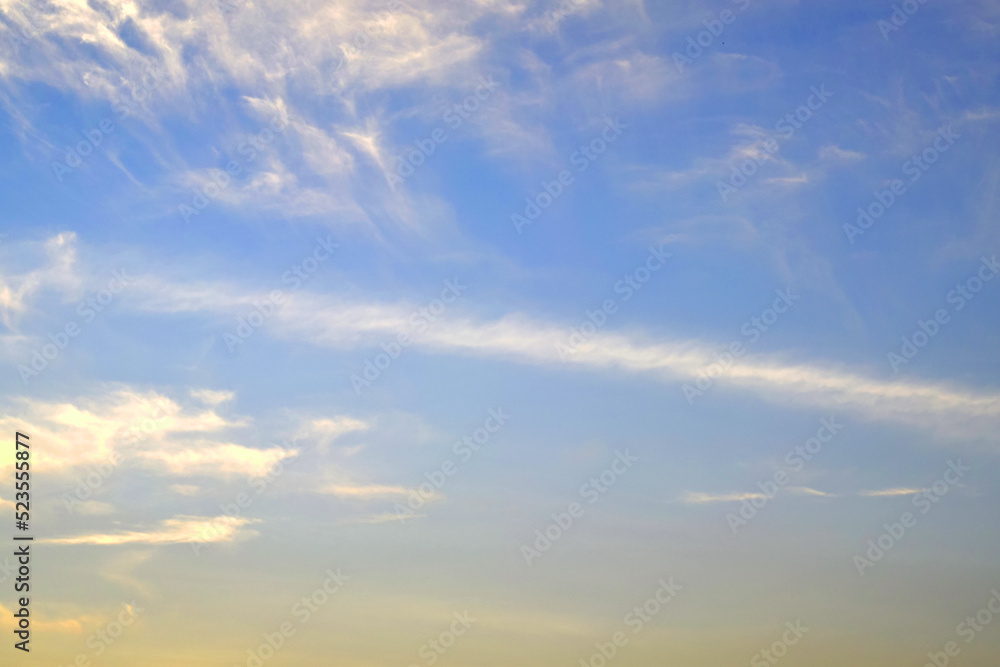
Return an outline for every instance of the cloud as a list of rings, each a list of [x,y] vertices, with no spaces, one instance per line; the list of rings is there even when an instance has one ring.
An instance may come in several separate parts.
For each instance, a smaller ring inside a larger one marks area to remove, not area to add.
[[[793,494],[832,498],[847,496],[874,497],[906,495],[911,495],[920,491],[922,489],[900,488],[894,488],[876,491],[863,491],[846,494],[837,494],[821,491],[810,487],[796,486],[790,486],[785,490]],[[741,493],[737,492],[725,494],[715,494],[700,492],[687,491],[679,501],[685,504],[699,504],[729,502],[741,502],[745,500],[764,499],[769,497],[761,493]]]
[[[162,449],[141,452],[137,455],[149,461],[161,462],[171,474],[178,475],[205,475],[225,476],[238,475],[249,477],[260,477],[265,475],[280,462],[298,455],[298,450],[275,447],[268,449],[256,449],[229,443],[224,444],[202,443],[191,448],[166,450]]]
[[[400,522],[413,519],[425,518],[426,514],[396,513],[389,512],[348,520],[343,523],[352,524],[380,524],[399,521]]]
[[[895,488],[889,488],[880,490],[862,491],[859,495],[867,497],[886,497],[906,495],[912,495],[920,492],[924,489],[914,488],[897,487]]]
[[[701,504],[727,502],[740,502],[745,500],[760,499],[768,498],[763,493],[742,493],[714,494],[688,491],[680,500],[683,504]]]
[[[825,492],[808,487],[798,486],[788,487],[787,490],[791,493],[802,495],[807,495],[823,497],[836,497],[836,494],[833,494]]]
[[[391,218],[394,209],[380,205],[388,184],[372,191],[364,174],[356,174],[355,161],[367,150],[343,133],[379,124],[388,94],[419,87],[464,89],[483,72],[491,37],[481,34],[476,25],[492,16],[508,19],[514,8],[507,3],[371,3],[366,0],[344,0],[333,5],[306,0],[247,2],[225,8],[219,3],[146,3],[90,4],[73,0],[54,0],[27,13],[5,6],[0,38],[9,21],[26,27],[37,24],[33,37],[0,58],[0,73],[11,86],[0,102],[15,117],[28,154],[40,162],[63,161],[63,131],[24,113],[36,109],[34,85],[41,83],[90,106],[129,110],[113,142],[121,145],[123,134],[142,143],[150,153],[148,162],[163,168],[142,173],[143,188],[162,198],[171,210],[189,198],[210,180],[211,170],[170,132],[178,121],[197,125],[214,151],[242,161],[235,151],[247,132],[260,132],[262,119],[282,118],[290,123],[286,135],[272,144],[218,195],[218,202],[251,213],[279,213],[284,217],[330,216],[340,223],[372,229],[362,198],[378,197],[378,209]],[[116,147],[105,146],[107,159],[138,184]],[[0,299],[17,297],[0,286]],[[220,127],[213,117],[228,118]]]
[[[943,437],[989,437],[1000,423],[1000,394],[917,379],[881,379],[831,363],[799,361],[784,355],[747,355],[736,359],[714,382],[725,388],[751,393],[764,400],[855,413],[871,420],[895,422],[928,429]],[[652,340],[641,332],[623,333],[599,331],[567,354],[568,327],[514,313],[489,321],[460,317],[449,311],[442,322],[412,336],[413,344],[433,353],[497,357],[554,368],[642,373],[656,376],[669,383],[690,383],[716,361],[723,343],[700,340]],[[120,452],[121,425],[138,424],[159,412],[151,439],[161,444],[161,451],[187,451],[181,440],[209,440],[208,434],[245,425],[247,420],[229,420],[212,409],[200,411],[189,410],[162,396],[123,389],[78,405],[19,399],[22,417],[0,417],[0,428],[39,431],[52,446],[39,454],[54,468],[112,459]],[[409,319],[415,308],[414,304],[364,301],[300,290],[287,294],[283,307],[275,311],[265,332],[278,338],[338,349],[367,348],[410,328]],[[223,320],[238,314],[268,296],[224,283],[180,283],[148,275],[122,296],[122,306],[149,313],[200,313]],[[362,426],[357,420],[340,419],[313,423],[319,434],[332,439]],[[197,466],[198,456],[187,454],[153,456],[180,469],[182,461]],[[244,460],[261,456],[247,450],[240,458]],[[86,450],[75,446],[80,440],[92,443]]]
[[[821,148],[819,152],[820,158],[824,160],[846,162],[851,163],[861,161],[867,157],[864,153],[843,149],[834,145],[826,145]]]
[[[699,215],[694,217],[673,221],[669,224],[642,231],[639,236],[657,244],[686,244],[727,243],[744,249],[760,243],[761,239],[758,231],[750,220],[742,216],[732,215]]]
[[[0,428],[28,433],[47,445],[34,455],[40,465],[53,472],[85,466],[118,466],[129,463],[141,465],[156,472],[176,476],[205,475],[223,478],[234,476],[256,477],[265,475],[280,462],[298,455],[299,449],[279,447],[257,448],[218,438],[222,432],[240,430],[249,422],[244,419],[229,419],[216,412],[182,405],[162,394],[117,386],[105,393],[64,402],[50,402],[24,398],[13,399],[21,414],[0,416]],[[340,433],[361,428],[363,423],[347,418],[321,420],[321,432],[331,439],[338,428]],[[202,403],[219,404],[233,400],[234,393],[224,391],[190,390],[189,394]]]
[[[772,152],[767,149],[771,141],[778,142],[779,137],[776,131],[745,123],[736,123],[731,130],[731,134],[738,138],[725,154],[718,156],[699,156],[694,158],[690,166],[679,170],[665,170],[659,167],[651,169],[640,169],[641,177],[633,184],[633,188],[644,191],[654,190],[664,187],[671,188],[688,185],[697,180],[728,181],[732,173],[749,160],[763,170],[773,170],[776,165],[785,169],[792,169],[791,165],[781,157],[780,151]]]
[[[76,466],[116,463],[136,456],[136,451],[154,447],[166,449],[198,435],[204,437],[216,432],[245,425],[243,420],[231,421],[212,411],[190,411],[166,396],[153,392],[143,392],[127,387],[116,386],[97,396],[79,398],[72,402],[52,402],[23,397],[11,399],[19,408],[17,417],[9,413],[0,417],[0,428],[27,433],[47,444],[35,454],[37,462],[49,470],[56,471]],[[80,447],[81,442],[87,443],[88,447]]]
[[[65,294],[79,292],[81,285],[81,279],[77,271],[77,260],[76,237],[75,232],[64,232],[50,238],[41,244],[33,243],[18,244],[17,254],[35,254],[40,250],[45,257],[45,265],[30,271],[18,274],[0,272],[0,321],[9,328],[13,328],[15,315],[22,314],[26,309],[28,300],[46,288],[53,288]]]
[[[31,623],[32,628],[38,631],[72,634],[81,634],[85,624],[89,624],[90,619],[86,617],[50,620],[46,615],[39,617],[33,607]],[[0,604],[0,629],[4,630],[5,635],[15,628],[13,620],[13,611]]]
[[[681,76],[673,65],[663,58],[627,48],[620,48],[617,53],[603,52],[597,60],[579,67],[573,72],[570,82],[578,94],[599,95],[603,98],[610,97],[612,108],[629,107],[635,105],[661,102],[667,93],[677,94]],[[616,43],[612,48],[625,47]]]
[[[353,486],[349,485],[332,485],[323,489],[323,492],[340,497],[368,500],[399,496],[406,496],[414,492],[409,489],[398,486],[376,485]]]
[[[717,385],[753,394],[763,400],[856,413],[869,420],[894,422],[930,429],[942,437],[991,436],[1000,421],[1000,395],[987,390],[965,389],[949,384],[912,379],[881,379],[831,363],[797,361],[777,355],[748,355],[738,358],[715,381]],[[448,312],[440,323],[412,336],[414,345],[435,353],[498,357],[561,369],[613,370],[652,375],[672,384],[691,382],[715,362],[724,343],[698,340],[651,340],[640,333],[597,332],[568,355],[559,351],[567,343],[569,327],[512,314],[490,321],[461,318]],[[366,348],[409,328],[408,319],[415,306],[406,304],[356,301],[301,290],[287,295],[285,305],[273,315],[266,333],[281,339],[303,341],[319,346],[340,349]],[[141,283],[154,289],[129,293],[134,309],[165,313],[196,312],[226,318],[266,296],[219,284],[173,284],[150,278]]]
[[[765,179],[764,182],[770,184],[781,186],[795,186],[807,184],[809,179],[807,174],[802,173],[798,175],[785,177],[774,177]]]
[[[245,525],[255,522],[248,518],[227,516],[208,517],[179,516],[162,522],[158,529],[143,531],[134,531],[106,534],[101,533],[40,540],[50,544],[79,545],[83,544],[94,545],[146,544],[155,545],[202,542],[231,542],[241,536],[255,535],[257,531],[247,531],[241,530]]]
[[[213,407],[225,403],[232,401],[235,397],[235,393],[231,391],[217,391],[206,389],[193,389],[188,393],[193,397],[205,404]]]
[[[364,421],[344,416],[330,418],[323,418],[306,421],[296,433],[296,438],[313,438],[318,440],[320,449],[324,450],[331,443],[342,436],[351,432],[368,430],[372,425]]]
[[[111,514],[115,512],[115,508],[112,504],[104,502],[92,500],[85,501],[74,503],[72,507],[74,511],[80,514],[88,516],[97,516]]]

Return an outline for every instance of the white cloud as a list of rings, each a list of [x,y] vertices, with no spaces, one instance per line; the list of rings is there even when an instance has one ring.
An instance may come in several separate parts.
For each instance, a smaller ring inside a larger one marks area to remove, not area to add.
[[[803,185],[809,182],[808,175],[804,173],[793,176],[783,177],[774,177],[765,179],[764,182],[770,184],[781,186],[794,186]]]
[[[191,389],[190,395],[205,404],[212,407],[232,401],[235,397],[235,393],[231,391],[219,391],[207,389]]]
[[[368,423],[359,419],[343,416],[338,417],[313,419],[306,421],[297,432],[296,438],[314,438],[319,440],[321,448],[326,446],[338,438],[348,433],[367,430],[372,426]]]
[[[792,493],[802,495],[808,495],[822,497],[836,497],[836,494],[832,494],[808,487],[798,486],[793,486],[786,489]]]
[[[19,253],[31,253],[40,248],[46,257],[45,266],[20,274],[6,274],[0,271],[0,319],[9,329],[13,326],[14,316],[25,311],[28,299],[46,288],[51,288],[66,294],[79,292],[82,282],[77,270],[76,234],[72,232],[64,232],[50,238],[42,244],[24,244],[18,249]]]
[[[888,497],[904,495],[912,495],[920,492],[923,489],[915,488],[896,487],[879,490],[864,491],[860,493],[861,496],[870,497]]]
[[[203,442],[192,447],[181,449],[161,449],[139,452],[138,456],[164,465],[172,475],[199,475],[260,477],[265,475],[280,462],[298,455],[298,450],[291,450],[278,447],[267,449],[256,449],[229,443],[222,444]]]
[[[324,488],[322,492],[332,495],[345,498],[368,500],[373,499],[382,499],[409,495],[412,491],[404,487],[397,486],[377,485],[332,485]]]
[[[846,162],[851,163],[861,161],[867,157],[864,153],[843,149],[834,145],[826,145],[821,148],[819,154],[820,158],[824,160]]]
[[[78,513],[87,516],[99,516],[111,514],[115,512],[115,507],[109,503],[93,500],[84,501],[73,503],[73,510]]]
[[[343,523],[356,524],[372,524],[376,525],[385,523],[398,522],[415,519],[425,518],[426,514],[406,513],[400,513],[388,512],[359,518],[347,520]]]
[[[715,381],[718,385],[749,392],[765,400],[788,404],[816,406],[833,411],[848,410],[871,420],[890,421],[928,428],[944,437],[989,436],[1000,421],[1000,394],[912,379],[879,379],[832,364],[786,360],[776,356],[746,355],[738,359]],[[524,363],[542,364],[560,368],[614,369],[655,375],[670,383],[689,382],[715,361],[722,344],[691,340],[650,342],[642,336],[600,331],[576,349],[575,353],[562,362],[557,345],[566,345],[568,328],[514,314],[490,321],[465,319],[449,314],[444,322],[412,337],[415,345],[439,353],[504,357]],[[408,318],[414,310],[413,305],[353,301],[301,291],[287,295],[286,303],[273,317],[267,333],[283,339],[305,341],[318,346],[345,349],[369,346],[408,328]],[[241,292],[223,286],[170,284],[149,279],[142,283],[155,287],[154,291],[135,295],[135,307],[155,312],[202,312],[213,315],[230,315],[265,295]]]
[[[96,396],[79,398],[74,401],[53,402],[27,398],[15,398],[12,403],[19,407],[17,416],[10,413],[0,416],[0,428],[11,431],[20,430],[45,443],[34,455],[40,465],[53,472],[79,466],[117,464],[128,461],[156,458],[156,451],[170,461],[193,461],[197,457],[184,458],[185,443],[198,442],[214,452],[213,443],[206,437],[223,430],[238,428],[246,424],[246,420],[229,420],[212,410],[196,411],[187,409],[166,396],[153,392],[142,392],[129,387],[115,386]],[[256,460],[258,450],[222,450],[235,456],[237,460],[256,470],[249,462]],[[230,474],[232,464],[221,463],[215,467],[219,474]]]
[[[254,535],[255,531],[241,530],[244,526],[254,522],[250,518],[229,516],[205,517],[179,516],[162,522],[158,528],[114,533],[96,533],[70,537],[50,538],[40,541],[51,544],[77,545],[81,544],[100,545],[145,544],[156,545],[201,542],[206,543],[231,542],[239,537]]]
[[[714,494],[688,491],[680,500],[686,504],[701,504],[727,502],[740,502],[746,500],[761,499],[768,498],[764,494],[758,493],[742,493]]]

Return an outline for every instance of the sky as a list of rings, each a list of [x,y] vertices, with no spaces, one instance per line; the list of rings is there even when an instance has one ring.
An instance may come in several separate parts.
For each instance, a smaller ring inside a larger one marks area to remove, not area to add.
[[[994,667],[999,660],[1000,544],[999,226],[1000,4],[994,1],[594,0],[502,1],[0,0],[0,432],[5,440],[0,505],[14,534],[14,434],[31,436],[31,653],[14,649],[15,557],[0,555],[0,625],[4,665],[447,667],[809,665]]]

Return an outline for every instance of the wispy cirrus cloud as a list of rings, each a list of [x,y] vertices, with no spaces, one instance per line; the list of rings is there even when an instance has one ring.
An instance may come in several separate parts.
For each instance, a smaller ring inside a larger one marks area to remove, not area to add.
[[[742,502],[746,500],[763,499],[769,498],[765,494],[757,492],[744,492],[722,493],[717,494],[702,492],[687,491],[680,498],[681,503],[694,505],[703,504],[737,502]],[[820,497],[835,497],[835,495],[808,487],[798,486],[790,486],[784,490],[795,495],[806,495]]]
[[[863,491],[858,494],[865,497],[889,497],[907,495],[912,495],[920,492],[925,489],[918,488],[898,487],[884,489]]]
[[[844,493],[832,493],[819,490],[810,487],[796,486],[789,486],[784,490],[793,494],[828,498],[845,497],[890,497],[908,495],[912,495],[923,490],[918,488],[896,487],[879,490],[859,491]],[[737,502],[748,500],[768,498],[765,494],[753,492],[743,493],[738,492],[717,494],[701,492],[688,491],[680,497],[680,502],[687,504],[699,504]]]
[[[704,504],[728,502],[741,502],[744,500],[767,498],[763,493],[741,493],[737,492],[722,494],[716,494],[701,492],[688,491],[680,498],[680,502],[687,504]]]
[[[747,355],[735,360],[717,383],[767,400],[856,412],[871,420],[918,424],[932,429],[942,436],[988,436],[1000,421],[1000,394],[921,380],[882,379],[830,363],[798,361],[775,356]],[[414,344],[435,353],[503,357],[530,364],[597,370],[614,370],[655,375],[668,382],[689,381],[715,361],[720,343],[692,340],[650,342],[648,336],[600,331],[575,348],[576,352],[564,363],[556,345],[565,343],[566,327],[514,313],[494,320],[484,321],[448,315],[446,325],[427,328],[426,332],[413,336]],[[413,304],[356,301],[301,291],[291,294],[268,328],[268,334],[282,339],[306,342],[316,346],[345,349],[370,346],[373,341],[407,330]],[[230,285],[181,284],[150,278],[141,282],[150,289],[133,298],[133,308],[153,313],[200,313],[214,317],[229,315],[267,295],[242,291]]]
[[[0,271],[0,321],[9,328],[13,328],[15,316],[23,313],[29,300],[45,289],[52,289],[65,295],[79,293],[83,282],[78,272],[76,236],[75,232],[65,232],[47,239],[44,243],[24,244],[26,252],[41,252],[44,264],[36,268],[20,273]]]
[[[351,519],[347,519],[343,523],[358,525],[376,525],[425,518],[426,514],[412,513],[402,513],[388,512]]]
[[[779,355],[747,355],[736,359],[716,383],[770,401],[851,411],[872,420],[897,422],[929,428],[942,437],[989,437],[1000,422],[1000,394],[920,379],[883,379],[830,362],[802,361]],[[566,360],[556,347],[565,342],[567,326],[517,313],[486,321],[448,313],[443,317],[447,324],[413,335],[413,344],[434,353],[480,356],[499,356],[523,363],[556,367],[652,374],[669,383],[690,381],[715,361],[719,343],[700,340],[651,340],[646,334],[599,331],[577,347]],[[265,332],[277,338],[337,349],[363,348],[408,329],[415,304],[358,300],[300,290],[287,294],[284,305],[272,315]],[[223,282],[180,282],[149,274],[121,296],[121,306],[150,314],[200,314],[215,319],[239,315],[269,295]],[[153,399],[131,397],[112,422],[67,405],[59,409],[47,408],[64,428],[96,429],[97,451],[104,458],[110,454],[107,442],[119,423],[129,423],[128,411]],[[223,419],[212,410],[191,414],[174,407],[166,419],[166,430],[214,430],[239,425]],[[357,427],[345,422],[325,425],[333,430]],[[3,423],[17,426],[8,416]]]

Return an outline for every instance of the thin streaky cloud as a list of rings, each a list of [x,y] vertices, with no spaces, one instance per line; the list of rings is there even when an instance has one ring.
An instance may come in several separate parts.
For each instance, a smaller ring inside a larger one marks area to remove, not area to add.
[[[39,541],[50,544],[73,545],[110,545],[139,544],[158,545],[200,542],[204,543],[231,542],[242,536],[253,536],[257,531],[243,530],[243,526],[257,522],[247,517],[222,516],[213,517],[199,517],[181,516],[163,521],[158,529],[143,531],[131,531],[116,533],[101,533],[44,539]]]
[[[862,491],[859,495],[867,497],[887,497],[909,495],[919,493],[925,489],[917,488],[896,487],[879,490]]]
[[[679,500],[685,504],[701,504],[731,502],[741,502],[745,500],[760,499],[768,497],[761,493],[739,493],[715,494],[700,492],[693,492],[689,491]]]
[[[850,410],[872,420],[899,422],[929,427],[941,436],[992,436],[1000,422],[1000,394],[917,380],[885,380],[814,362],[798,363],[773,356],[748,354],[735,361],[715,382],[752,393],[765,400],[797,403],[834,411]],[[446,316],[440,324],[412,337],[414,345],[439,353],[510,357],[522,362],[570,368],[583,367],[655,374],[669,382],[691,382],[715,362],[724,344],[693,340],[650,343],[647,336],[599,332],[579,346],[564,362],[557,346],[566,345],[570,328],[515,313],[490,322]],[[354,302],[331,296],[301,291],[287,295],[287,302],[272,317],[266,329],[274,337],[338,349],[367,347],[380,337],[391,338],[411,328],[408,319],[416,306],[375,302]],[[150,289],[129,295],[134,308],[156,313],[200,312],[216,316],[231,315],[267,296],[262,293],[240,291],[230,285],[178,284],[150,277],[141,283]]]

